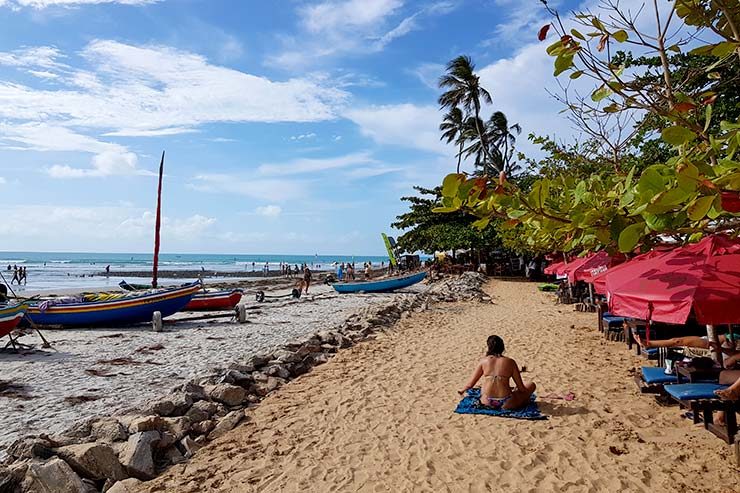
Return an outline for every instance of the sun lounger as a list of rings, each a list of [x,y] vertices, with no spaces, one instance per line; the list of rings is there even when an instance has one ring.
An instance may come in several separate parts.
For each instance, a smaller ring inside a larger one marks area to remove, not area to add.
[[[725,389],[729,386],[713,383],[691,383],[689,384],[665,385],[664,389],[667,394],[677,401],[684,407],[692,410],[694,423],[697,424],[702,422],[706,428],[729,444],[733,444],[738,430],[736,413],[740,408],[740,403],[736,401],[723,401],[718,399],[714,391]],[[725,415],[725,424],[721,425],[714,423],[713,415],[714,411],[723,411]]]
[[[647,367],[643,366],[640,373],[635,374],[635,381],[641,393],[662,394],[664,391],[664,385],[669,384],[676,384],[679,382],[678,377],[674,374],[666,374],[664,367]]]

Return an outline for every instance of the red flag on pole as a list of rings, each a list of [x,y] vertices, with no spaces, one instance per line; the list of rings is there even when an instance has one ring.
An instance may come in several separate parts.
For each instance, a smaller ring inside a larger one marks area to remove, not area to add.
[[[158,260],[160,245],[161,208],[162,179],[163,175],[163,168],[165,153],[163,150],[159,168],[159,178],[158,185],[157,202],[155,226],[154,256],[153,259],[153,268],[152,287],[157,288],[158,264]]]

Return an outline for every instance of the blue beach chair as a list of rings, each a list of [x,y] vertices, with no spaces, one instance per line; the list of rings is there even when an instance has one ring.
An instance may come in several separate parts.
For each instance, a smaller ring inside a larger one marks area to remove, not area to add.
[[[725,389],[729,386],[716,383],[692,383],[688,384],[664,385],[665,392],[682,406],[692,410],[695,425],[703,421],[704,427],[729,444],[733,444],[738,431],[736,412],[740,409],[738,401],[723,401],[717,398],[714,391]],[[723,411],[725,415],[725,425],[718,425],[713,422],[713,411]]]

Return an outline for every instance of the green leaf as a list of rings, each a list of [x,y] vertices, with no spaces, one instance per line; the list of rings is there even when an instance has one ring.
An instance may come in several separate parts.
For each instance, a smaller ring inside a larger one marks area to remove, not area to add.
[[[648,227],[652,230],[658,232],[663,231],[670,227],[671,223],[671,216],[663,214],[644,214],[643,217]]]
[[[705,122],[704,131],[706,132],[710,125],[712,116],[713,109],[713,105],[710,104],[706,106],[705,113]]]
[[[668,47],[667,50],[670,51],[677,53],[681,53],[681,51],[680,47],[676,44],[675,44]]]
[[[687,192],[694,192],[697,188],[699,177],[699,171],[697,167],[689,162],[679,167],[677,174],[678,187]]]
[[[562,40],[558,40],[554,42],[554,43],[547,47],[546,52],[548,55],[553,56],[558,54],[562,52],[563,48]]]
[[[637,245],[643,234],[644,234],[645,226],[645,222],[640,222],[638,223],[632,224],[623,229],[619,235],[618,246],[620,251],[624,253],[631,252]]]
[[[577,79],[584,74],[584,71],[580,70],[576,71],[575,71],[570,74],[569,78],[574,80]]]
[[[659,193],[651,202],[666,206],[674,206],[682,203],[687,200],[691,193],[687,191],[680,188],[675,188]]]
[[[695,139],[696,138],[696,134],[687,128],[675,125],[664,129],[661,134],[664,141],[675,146],[679,146]]]
[[[581,40],[585,41],[586,39],[580,32],[575,29],[571,29],[571,34],[575,37]]]
[[[737,44],[730,42],[726,41],[716,44],[711,51],[711,54],[717,57],[723,58],[731,54],[735,51]]]
[[[573,53],[564,53],[557,56],[554,65],[555,67],[554,76],[558,76],[562,73],[570,68],[573,64]]]
[[[713,196],[706,196],[698,198],[694,201],[689,206],[687,210],[688,216],[692,221],[697,221],[702,219],[706,216],[714,201],[715,197]]]
[[[712,50],[714,49],[714,45],[703,45],[705,46],[700,46],[691,50],[689,53],[691,55],[696,55],[703,56],[711,54]]]
[[[610,88],[606,86],[602,86],[596,90],[591,94],[591,98],[593,102],[598,102],[604,99],[609,96],[612,92]]]
[[[472,226],[480,230],[485,229],[488,225],[490,221],[490,217],[484,217],[472,223]]]
[[[617,41],[620,43],[624,43],[628,38],[628,33],[624,30],[620,30],[613,33],[612,32],[612,37]]]
[[[462,179],[464,179],[464,175],[458,174],[453,173],[446,176],[443,181],[442,188],[442,195],[446,197],[452,197],[457,196],[458,190],[460,186]]]
[[[443,207],[436,207],[431,210],[435,213],[446,213],[455,212],[459,210],[458,208],[452,207],[447,207],[441,206]]]

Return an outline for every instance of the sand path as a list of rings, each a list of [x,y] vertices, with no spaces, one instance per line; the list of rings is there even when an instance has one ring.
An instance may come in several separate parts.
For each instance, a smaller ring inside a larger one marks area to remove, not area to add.
[[[146,484],[144,491],[198,492],[203,491],[452,491],[731,491],[737,488],[740,472],[731,465],[731,450],[714,436],[682,417],[677,407],[660,407],[651,397],[637,394],[629,369],[642,362],[619,343],[605,341],[594,328],[596,315],[573,312],[569,306],[554,306],[551,296],[536,291],[533,284],[493,281],[487,287],[496,304],[443,304],[405,320],[378,339],[341,352],[335,359],[285,386],[251,412],[251,420],[201,451],[190,463],[172,468],[165,476]],[[457,395],[482,351],[486,336],[497,332],[507,342],[507,354],[530,367],[524,378],[537,381],[540,394],[574,391],[577,400],[541,402],[541,409],[552,417],[547,421],[530,422],[491,417],[453,414]]]

